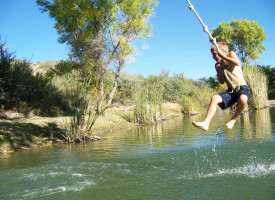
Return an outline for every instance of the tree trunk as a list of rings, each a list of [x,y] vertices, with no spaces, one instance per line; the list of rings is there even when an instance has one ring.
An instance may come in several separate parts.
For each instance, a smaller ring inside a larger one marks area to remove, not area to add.
[[[122,70],[124,65],[124,61],[119,61],[119,64],[118,69],[116,73],[115,80],[113,87],[109,95],[108,101],[106,107],[106,108],[110,106],[112,102],[113,97],[117,88],[118,82],[118,81],[120,77],[121,70]]]
[[[96,42],[95,46],[96,58],[97,66],[97,70],[99,85],[99,96],[97,108],[97,114],[100,114],[102,110],[102,105],[104,97],[104,79],[106,72],[106,64],[104,61],[102,49],[103,49],[102,44],[103,38],[103,34],[102,27],[100,22],[98,22],[96,26],[97,32]]]
[[[104,97],[104,76],[101,74],[99,77],[99,98],[97,108],[97,113],[99,114],[101,112],[103,99]]]

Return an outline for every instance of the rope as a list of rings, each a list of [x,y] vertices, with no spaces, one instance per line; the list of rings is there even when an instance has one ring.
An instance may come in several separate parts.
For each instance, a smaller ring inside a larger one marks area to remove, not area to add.
[[[189,5],[190,10],[192,10],[195,14],[199,20],[201,24],[203,27],[204,33],[205,31],[208,35],[212,43],[215,45],[218,50],[220,50],[220,49],[216,42],[216,38],[214,38],[208,30],[208,27],[204,24],[202,20],[196,11],[194,7],[190,2],[189,0],[187,0],[187,1]]]
[[[205,31],[208,35],[211,41],[216,47],[219,51],[220,49],[216,41],[216,37],[215,39],[208,30],[208,27],[204,24],[202,20],[196,11],[194,7],[190,2],[189,0],[187,0],[187,1],[189,5],[189,9],[193,11],[203,27],[204,33]],[[224,74],[229,83],[233,89],[239,89],[239,85],[240,86],[237,80],[236,79],[228,70],[224,69]],[[230,80],[232,79],[237,83],[235,84]],[[229,77],[230,75],[230,79]]]

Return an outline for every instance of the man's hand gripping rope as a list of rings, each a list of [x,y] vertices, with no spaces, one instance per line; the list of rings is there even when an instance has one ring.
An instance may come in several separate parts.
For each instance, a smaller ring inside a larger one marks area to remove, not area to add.
[[[214,44],[218,50],[219,51],[221,51],[218,45],[217,46],[216,38],[213,37],[209,31],[207,26],[205,25],[200,17],[196,11],[194,7],[190,2],[189,0],[187,0],[187,1],[189,5],[189,9],[193,11],[199,20],[203,27],[204,33],[205,31],[208,35],[212,44]],[[228,70],[224,69],[224,73],[226,78],[232,87],[234,89],[238,89],[240,85],[239,85],[238,81],[235,78]],[[231,77],[236,83],[236,85],[231,81]],[[230,78],[228,77],[230,76]]]

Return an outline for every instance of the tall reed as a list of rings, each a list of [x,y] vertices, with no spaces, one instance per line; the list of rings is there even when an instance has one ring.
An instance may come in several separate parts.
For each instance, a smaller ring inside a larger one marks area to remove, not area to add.
[[[269,106],[268,101],[268,92],[267,79],[265,73],[259,69],[256,65],[253,65],[245,64],[243,68],[244,76],[250,88],[251,92],[251,97],[249,103],[249,105],[253,107],[253,108],[260,109]]]
[[[68,81],[65,87],[67,89],[66,93],[69,97],[71,104],[72,109],[70,117],[67,120],[65,124],[65,134],[62,136],[69,142],[85,141],[91,139],[91,129],[99,115],[96,111],[96,102],[92,95],[89,94],[90,78],[79,78],[78,74],[74,74],[69,76]]]
[[[160,117],[161,117],[162,113],[163,98],[163,94],[162,89],[161,91],[159,87],[154,86],[149,88],[145,86],[141,86],[136,89],[132,94],[134,106],[133,121],[136,123],[142,124],[151,123],[157,122]]]
[[[162,114],[163,104],[163,94],[160,89],[159,87],[153,87],[149,92],[150,100],[149,98],[149,103],[152,115],[151,116],[151,120],[155,122],[158,121],[158,120]]]
[[[136,89],[133,93],[132,96],[134,105],[133,122],[140,123],[140,124],[148,122],[149,120],[147,107],[148,99],[148,91],[144,88],[140,89]]]

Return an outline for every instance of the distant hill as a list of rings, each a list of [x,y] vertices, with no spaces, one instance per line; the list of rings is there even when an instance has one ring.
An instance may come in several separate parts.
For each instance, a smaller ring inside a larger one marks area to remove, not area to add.
[[[33,71],[33,74],[35,74],[39,73],[44,74],[50,70],[57,62],[56,61],[52,61],[48,60],[50,61],[39,62],[39,61],[35,63],[33,63],[32,62],[31,67]]]

